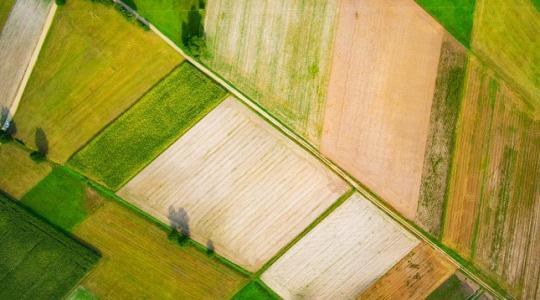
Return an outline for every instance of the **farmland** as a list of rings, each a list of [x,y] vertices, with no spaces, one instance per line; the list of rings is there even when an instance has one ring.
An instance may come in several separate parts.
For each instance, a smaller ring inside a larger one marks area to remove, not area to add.
[[[540,123],[532,119],[524,101],[503,81],[498,78],[489,70],[473,59],[469,63],[468,73],[458,131],[454,166],[451,177],[449,199],[443,236],[443,242],[453,248],[464,257],[470,260],[515,297],[526,299],[538,297],[537,285],[540,275],[538,267],[540,248],[537,237],[540,229],[540,189],[538,185],[540,181],[540,158],[537,153],[540,146]]]
[[[416,213],[419,189],[430,118],[430,110],[434,93],[443,34],[442,28],[414,3],[403,0],[396,1],[346,0],[342,4],[336,35],[335,49],[329,85],[321,147],[321,152],[352,175],[361,180],[365,185],[383,198],[407,218],[414,219]]]
[[[471,296],[481,294],[479,287],[460,273],[456,272],[457,273],[451,276],[425,299],[430,300],[438,300],[442,299],[457,300],[478,299],[485,300],[489,298],[471,298]]]
[[[234,296],[231,300],[276,300],[280,298],[272,292],[274,291],[269,291],[263,284],[257,281],[252,281],[236,294]]]
[[[59,299],[67,293],[92,267],[98,260],[98,255],[57,231],[50,226],[29,213],[24,209],[0,194],[0,255],[0,299]]]
[[[204,245],[211,244],[216,252],[250,271],[258,269],[321,214],[348,189],[347,185],[338,177],[327,169],[322,164],[233,98],[229,97],[120,190],[119,195],[161,220],[181,229],[195,240]]]
[[[81,284],[94,295],[103,299],[229,299],[248,280],[235,271],[223,265],[215,258],[211,257],[189,245],[181,247],[167,239],[167,232],[117,203],[110,201],[82,223],[75,231],[77,235],[97,248],[104,256],[93,272],[83,280]]]
[[[222,100],[226,94],[225,90],[188,63],[183,63],[150,91],[130,109],[107,128],[69,161],[69,165],[80,171],[95,180],[102,183],[115,190],[135,175],[151,161],[169,146]]]
[[[416,247],[404,257],[376,282],[360,295],[357,299],[425,299],[433,291],[455,272],[456,267],[441,254],[423,242]]]
[[[51,8],[51,1],[45,0],[18,0],[14,5],[4,27],[1,31],[0,40],[0,79],[0,114],[0,120],[8,114],[15,99],[22,81],[38,43]]]
[[[494,69],[504,75],[505,80],[509,82],[516,91],[520,91],[524,97],[523,101],[529,102],[529,109],[540,117],[540,50],[540,13],[530,0],[477,0],[475,14],[473,35],[471,48],[483,59],[487,60]]]
[[[450,36],[445,36],[441,49],[436,86],[431,110],[429,130],[425,152],[416,219],[417,224],[433,235],[439,237],[451,161],[455,131],[463,90],[465,79],[467,55],[464,48],[460,45]]]
[[[395,223],[357,192],[348,199],[273,264],[261,277],[264,282],[284,299],[308,298],[333,299],[348,299],[357,296],[390,269],[419,243],[416,239],[404,231]]]
[[[137,100],[158,81],[172,70],[183,59],[156,36],[129,22],[112,7],[89,1],[69,1],[58,9],[55,18],[28,84],[15,117],[15,122],[18,128],[16,136],[30,146],[36,148],[35,135],[38,130],[44,133],[48,146],[48,156],[56,162],[64,162],[99,131]]]
[[[8,18],[14,4],[15,4],[16,0],[5,0],[0,3],[0,32],[1,32],[5,23]]]
[[[205,31],[209,54],[202,60],[207,64],[249,96],[311,143],[318,146],[322,129],[327,85],[329,77],[334,30],[338,8],[338,0],[320,1],[305,0],[297,1],[279,0],[252,1],[246,0],[213,0],[208,3],[206,10]]]
[[[15,198],[19,199],[31,189],[40,181],[49,174],[52,168],[49,164],[44,162],[38,164],[31,160],[29,152],[14,143],[5,143],[0,145],[0,169],[1,173],[0,180],[0,190]]]

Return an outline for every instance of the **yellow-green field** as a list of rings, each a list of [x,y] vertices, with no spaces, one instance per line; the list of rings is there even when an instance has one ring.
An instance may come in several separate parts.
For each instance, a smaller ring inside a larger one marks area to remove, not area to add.
[[[84,0],[73,0],[58,9],[53,23],[14,119],[17,129],[16,136],[32,147],[36,147],[35,136],[39,129],[43,131],[49,150],[49,157],[55,161],[62,162],[66,160],[101,129],[136,101],[180,62],[182,58],[155,35],[130,22],[111,6]]]
[[[0,3],[0,33],[6,21],[9,16],[11,10],[16,0],[2,0]]]

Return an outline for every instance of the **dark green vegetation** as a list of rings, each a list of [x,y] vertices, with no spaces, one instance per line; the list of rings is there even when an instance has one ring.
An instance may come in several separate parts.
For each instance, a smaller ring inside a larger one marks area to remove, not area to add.
[[[235,300],[268,300],[281,299],[275,293],[258,280],[256,280],[251,282],[238,292],[232,299]]]
[[[184,46],[188,44],[192,37],[203,36],[203,24],[206,2],[205,0],[184,0],[180,1],[174,0],[155,0],[151,1],[145,0],[128,0],[123,2],[125,3],[154,25],[166,36],[179,46]]]
[[[418,207],[417,212],[417,223],[426,231],[438,238],[440,234],[441,222],[448,183],[456,127],[465,79],[467,55],[465,49],[451,37],[446,37],[442,45],[435,90],[431,110],[429,131],[426,146]]]
[[[455,274],[448,279],[440,286],[428,296],[426,300],[466,300],[474,294],[473,290],[465,286]]]
[[[226,94],[225,90],[188,63],[183,63],[123,115],[107,128],[69,161],[69,165],[79,170],[83,173],[115,190],[119,188],[183,134],[223,99]]]
[[[84,182],[69,173],[63,168],[55,168],[51,173],[24,196],[21,200],[24,204],[53,224],[67,231],[71,231],[75,226],[81,222],[101,205],[101,199],[96,193],[88,188]]]
[[[96,253],[69,238],[46,223],[34,216],[25,209],[0,194],[0,255],[0,299],[61,299],[92,267],[98,261],[99,257]]]
[[[476,0],[416,0],[422,7],[442,24],[453,36],[467,47],[470,47],[471,35],[473,24],[474,12]]]

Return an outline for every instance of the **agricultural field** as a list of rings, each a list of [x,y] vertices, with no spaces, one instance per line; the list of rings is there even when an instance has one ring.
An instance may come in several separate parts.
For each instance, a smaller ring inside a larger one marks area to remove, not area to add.
[[[329,78],[335,24],[337,20],[339,0],[318,1],[302,0],[301,1],[277,0],[254,1],[246,0],[213,0],[208,2],[204,27],[208,53],[201,58],[208,65],[250,97],[312,144],[318,145],[322,130],[327,86]]]
[[[258,281],[252,281],[238,292],[231,300],[274,300],[281,299],[275,293],[263,285],[265,284]]]
[[[535,113],[537,118],[540,117],[540,50],[540,12],[531,0],[476,0],[473,35],[471,45],[472,50],[489,63],[493,69],[503,75],[505,80],[511,84],[513,88],[520,92],[529,106],[528,109]]]
[[[70,1],[58,8],[55,18],[28,84],[14,119],[17,127],[16,137],[22,140],[30,147],[37,148],[36,140],[37,132],[42,132],[48,149],[48,157],[57,162],[64,162],[104,127],[140,98],[162,78],[183,60],[176,52],[154,34],[130,22],[111,6],[89,1]]]
[[[180,229],[184,233],[204,245],[210,245],[219,254],[250,271],[257,270],[320,215],[348,190],[347,184],[313,157],[287,138],[234,98],[229,97],[190,130],[120,190],[119,195],[162,221]]]
[[[274,291],[285,299],[311,298],[326,299],[349,299],[359,295],[388,271],[414,248],[418,245],[419,241],[401,228],[375,206],[359,194],[355,193],[282,256],[261,276],[262,280]]]
[[[69,238],[34,216],[11,200],[0,194],[0,255],[0,299],[59,299],[66,295],[89,270],[95,265],[99,258],[98,254]]]
[[[103,258],[97,266],[81,283],[84,288],[101,299],[229,299],[249,280],[234,270],[220,263],[215,257],[211,257],[190,245],[180,246],[168,240],[166,231],[115,202],[108,201],[105,205],[87,219],[75,230],[75,234],[94,246],[102,253]]]
[[[357,299],[424,299],[448,279],[456,270],[456,266],[454,265],[440,253],[424,243],[417,246],[404,257],[385,274],[359,296]]]
[[[39,163],[34,162],[30,157],[30,153],[23,148],[13,143],[4,143],[0,145],[0,190],[15,198],[19,199],[49,174],[52,168],[51,165],[45,162]]]
[[[336,32],[336,37],[321,146],[321,153],[343,168],[380,196],[407,218],[413,220],[416,214],[425,148],[430,124],[430,110],[435,89],[440,52],[444,34],[443,29],[412,1],[402,0],[344,0],[341,5]]]
[[[416,223],[435,237],[439,237],[448,182],[455,136],[455,130],[462,96],[466,70],[467,54],[464,48],[450,36],[446,35],[443,40],[433,101],[430,116],[430,122],[424,159],[416,218]]]
[[[1,30],[0,39],[0,79],[0,116],[0,120],[13,115],[14,111],[12,105],[16,104],[16,96],[22,84],[23,78],[29,67],[33,56],[37,54],[39,41],[46,24],[52,5],[50,0],[17,0],[13,6],[4,26]],[[1,4],[8,6],[10,1],[6,4]]]
[[[526,102],[491,71],[474,59],[470,59],[468,69],[461,114],[459,122],[454,162],[451,176],[449,196],[442,241],[457,251],[510,293],[514,298],[531,299],[539,296],[537,287],[540,276],[538,265],[540,258],[540,241],[536,238],[540,233],[540,158],[538,151],[540,147],[540,122],[531,118]]]
[[[8,19],[10,13],[16,1],[17,0],[6,0],[1,2],[0,3],[0,32],[1,32],[7,19]]]
[[[175,141],[221,101],[226,95],[226,91],[190,64],[184,62],[150,91],[125,113],[103,131],[69,161],[69,165],[93,179],[105,185],[114,190],[118,189],[142,169]]]
[[[459,272],[457,272],[451,276],[442,284],[425,299],[428,300],[439,300],[443,299],[448,300],[463,300],[474,299],[485,300],[490,299],[483,295],[482,294],[483,292],[476,283],[473,282],[469,279]]]

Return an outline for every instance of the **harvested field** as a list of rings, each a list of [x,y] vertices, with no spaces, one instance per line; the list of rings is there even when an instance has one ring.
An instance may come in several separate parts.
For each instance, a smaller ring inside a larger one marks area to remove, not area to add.
[[[250,271],[257,270],[321,214],[348,189],[346,183],[330,171],[321,163],[236,100],[230,96],[119,191],[119,195],[161,220],[177,227],[203,245],[211,243],[216,252]]]
[[[429,130],[425,153],[417,212],[415,221],[425,230],[438,238],[440,234],[441,225],[450,169],[456,127],[465,79],[467,54],[464,48],[450,36],[446,34],[442,45],[435,91],[431,110]]]
[[[51,223],[59,227],[68,232],[72,230],[89,215],[98,209],[103,204],[103,198],[96,192],[88,187],[80,178],[76,177],[61,167],[57,167],[44,179],[40,182],[21,199],[22,203],[44,218]]]
[[[37,163],[31,160],[29,153],[23,148],[13,143],[5,143],[0,145],[0,190],[17,199],[19,199],[49,174],[52,168],[47,162]]]
[[[540,224],[540,158],[540,122],[531,119],[525,104],[517,105],[524,101],[507,85],[475,60],[470,60],[462,110],[460,118],[443,238],[443,242],[453,248],[464,257],[469,259],[480,269],[509,292],[514,298],[531,299],[539,297],[538,284],[540,277]]]
[[[416,214],[425,148],[428,133],[432,100],[434,93],[443,34],[442,28],[414,2],[406,0],[344,0],[342,4],[336,35],[336,40],[324,122],[321,152],[343,168],[384,199],[407,218],[414,219]]]
[[[203,60],[208,65],[296,132],[315,145],[319,144],[322,128],[334,33],[339,1],[335,0],[323,1],[302,0],[298,1],[280,0],[251,1],[247,0],[214,0],[209,2],[206,11],[205,30],[209,54]]]
[[[524,100],[530,105],[529,109],[535,112],[536,118],[540,118],[540,14],[531,0],[477,0],[472,41],[472,50],[488,62],[498,72],[504,75],[505,80],[514,88],[525,96]]]
[[[210,257],[189,245],[182,248],[167,239],[167,233],[161,228],[114,202],[109,202],[83,222],[75,232],[79,236],[94,246],[102,252],[103,258],[101,262],[92,273],[83,280],[81,284],[93,294],[102,299],[230,299],[242,285],[248,280],[233,270],[219,262],[216,258]]]
[[[130,22],[112,7],[89,1],[69,1],[58,9],[55,18],[26,89],[15,117],[17,128],[16,137],[22,140],[31,147],[36,147],[35,134],[40,129],[48,140],[49,157],[56,162],[64,162],[100,130],[136,101],[148,90],[175,67],[182,59],[174,50],[152,33],[146,31]]]
[[[422,243],[417,246],[388,271],[387,273],[360,295],[357,299],[424,299],[428,296],[439,286],[443,283],[456,271],[456,267],[440,253],[432,248],[427,243]]]
[[[17,0],[4,0],[0,2],[0,32],[1,32],[4,25],[9,16],[10,13],[16,1]]]
[[[60,299],[68,293],[77,283],[93,266],[99,258],[97,254],[56,230],[1,194],[0,196],[0,299]]]
[[[69,161],[69,165],[80,171],[91,178],[115,190],[119,188],[135,175],[190,128],[220,102],[226,95],[226,91],[186,61],[149,92],[130,109],[107,128]]]
[[[0,79],[0,114],[0,121],[8,115],[24,76],[38,43],[51,8],[51,1],[47,0],[17,0],[11,11],[3,29],[1,30],[0,39]]]
[[[359,194],[355,193],[274,263],[261,277],[266,284],[285,299],[295,299],[299,298],[314,299],[351,299],[358,295],[394,266],[401,259],[418,244],[418,240],[402,229],[379,209]]]

